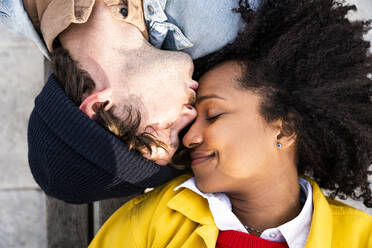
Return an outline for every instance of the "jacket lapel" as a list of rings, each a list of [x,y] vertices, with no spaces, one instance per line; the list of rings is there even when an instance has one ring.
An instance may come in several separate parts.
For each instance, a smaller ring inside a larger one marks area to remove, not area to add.
[[[214,225],[208,225],[200,226],[195,230],[204,241],[207,248],[214,248],[216,245],[216,243],[218,236],[219,231],[217,227],[213,224]]]
[[[310,183],[313,189],[313,204],[314,208],[313,211],[312,222],[309,234],[307,240],[305,248],[315,248],[313,247],[332,248],[333,219],[332,212],[328,202],[319,187],[315,182],[308,178],[306,178]]]
[[[215,246],[219,231],[214,222],[212,214],[211,214],[207,200],[203,198],[194,192],[186,188],[178,189],[179,193],[174,196],[167,204],[168,207],[180,213],[189,219],[195,222],[200,224],[195,231],[204,241],[206,248],[214,248]],[[185,248],[189,246],[186,244],[183,246]]]

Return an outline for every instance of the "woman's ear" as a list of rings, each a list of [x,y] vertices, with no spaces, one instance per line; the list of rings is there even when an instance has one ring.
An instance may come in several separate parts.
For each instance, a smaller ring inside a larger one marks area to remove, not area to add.
[[[92,119],[94,119],[98,110],[100,110],[103,106],[105,111],[109,110],[112,106],[113,105],[112,96],[112,88],[106,88],[106,89],[99,91],[94,92],[84,99],[84,100],[78,108]]]
[[[286,148],[290,147],[295,144],[297,136],[295,128],[296,124],[299,120],[297,115],[295,114],[290,113],[287,117],[280,120],[279,121],[279,131],[277,137],[277,143],[280,144],[280,148]]]
[[[296,133],[294,132],[290,135],[283,135],[281,132],[277,137],[277,143],[280,144],[280,148],[288,148],[295,144],[296,138]]]

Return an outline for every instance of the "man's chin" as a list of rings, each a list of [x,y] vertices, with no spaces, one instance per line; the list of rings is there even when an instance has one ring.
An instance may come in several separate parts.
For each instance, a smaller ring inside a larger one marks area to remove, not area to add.
[[[177,149],[173,149],[170,151],[166,151],[165,149],[158,147],[154,148],[152,148],[152,152],[150,155],[148,152],[143,154],[144,157],[152,161],[161,166],[165,166],[169,164],[172,160],[172,158],[176,150]]]
[[[159,159],[161,160],[154,160],[152,161],[161,166],[165,166],[169,164],[171,160]]]

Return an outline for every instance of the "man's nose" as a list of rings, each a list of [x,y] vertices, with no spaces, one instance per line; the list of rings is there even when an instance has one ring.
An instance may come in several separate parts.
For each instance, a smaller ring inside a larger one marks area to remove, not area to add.
[[[203,142],[203,138],[202,133],[199,126],[197,121],[193,123],[193,124],[183,138],[183,144],[188,148],[194,148],[198,146]]]
[[[189,105],[183,105],[181,113],[178,119],[177,120],[173,125],[173,129],[177,134],[183,129],[186,127],[196,118],[197,114],[196,110],[193,106]]]
[[[196,117],[197,116],[197,112],[195,108],[191,105],[184,105],[182,111],[182,118],[184,118],[187,122],[187,124],[191,123]]]

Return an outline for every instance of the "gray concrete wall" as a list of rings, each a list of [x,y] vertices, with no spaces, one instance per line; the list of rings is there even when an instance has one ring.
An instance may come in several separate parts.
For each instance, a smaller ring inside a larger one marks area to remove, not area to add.
[[[30,173],[27,163],[27,145],[26,140],[27,120],[33,105],[33,100],[43,85],[43,57],[36,47],[30,42],[10,33],[0,26],[0,121],[1,125],[0,136],[0,248],[10,247],[15,248],[46,248],[46,239],[45,196],[36,185]],[[372,18],[372,1],[368,0],[349,0],[360,7],[358,14],[353,16]],[[346,201],[350,204],[372,214],[372,209],[366,209],[361,203]],[[367,37],[372,40],[372,32]]]

